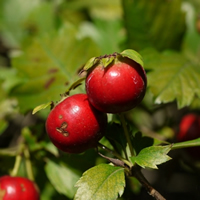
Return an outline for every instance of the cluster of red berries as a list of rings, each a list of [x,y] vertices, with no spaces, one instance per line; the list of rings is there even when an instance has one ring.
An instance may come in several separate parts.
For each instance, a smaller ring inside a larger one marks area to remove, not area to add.
[[[56,147],[65,152],[72,153],[80,153],[90,148],[96,147],[99,140],[105,135],[107,124],[107,113],[118,113],[125,112],[137,106],[142,100],[145,94],[147,81],[145,72],[141,65],[135,61],[127,57],[124,57],[117,53],[98,57],[94,59],[94,63],[88,70],[85,82],[86,94],[77,94],[67,97],[65,96],[57,105],[53,107],[46,121],[46,130],[50,139]],[[24,200],[40,200],[39,191],[35,183],[26,178],[20,177],[2,176],[0,179],[0,199],[5,200],[17,199]],[[101,60],[103,59],[107,59],[107,65]]]
[[[88,149],[96,146],[98,142],[104,135],[106,131],[107,121],[107,113],[119,113],[128,111],[137,106],[142,100],[145,94],[147,82],[146,78],[146,74],[142,66],[135,61],[127,57],[124,57],[117,53],[114,54],[97,57],[93,65],[88,69],[85,81],[86,94],[76,94],[62,99],[51,111],[46,122],[46,130],[50,139],[56,147],[65,152],[72,153],[81,153]],[[106,67],[104,64],[103,59],[107,59],[109,63]]]

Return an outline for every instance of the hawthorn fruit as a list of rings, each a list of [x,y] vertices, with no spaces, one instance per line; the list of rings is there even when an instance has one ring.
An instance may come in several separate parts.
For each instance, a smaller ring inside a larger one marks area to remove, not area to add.
[[[46,130],[49,137],[52,142],[56,147],[65,152],[70,153],[81,153],[90,148],[96,147],[97,143],[104,135],[106,130],[107,122],[107,115],[97,110],[89,103],[88,98],[86,94],[76,94],[66,98],[56,105],[51,111],[46,121]]]
[[[133,60],[126,57],[123,57],[117,54],[108,55],[108,60],[114,57],[113,61],[109,65],[104,68],[104,63],[100,61],[97,65],[95,65],[89,69],[87,74],[85,86],[86,86],[86,92],[88,96],[89,102],[97,109],[103,112],[108,113],[119,113],[123,112],[128,111],[137,106],[142,100],[144,96],[146,91],[146,87],[147,83],[146,74],[142,66]],[[107,58],[104,55],[103,59]],[[98,59],[101,60],[101,58]]]
[[[1,177],[0,178],[0,199],[3,200],[39,200],[40,198],[39,194],[39,190],[36,184],[30,180],[26,178],[22,177],[13,177],[6,175]]]

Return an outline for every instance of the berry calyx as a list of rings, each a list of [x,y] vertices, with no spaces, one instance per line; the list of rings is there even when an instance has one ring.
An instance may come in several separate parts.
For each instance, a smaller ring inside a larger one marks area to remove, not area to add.
[[[28,179],[23,177],[12,177],[7,175],[5,176],[0,177],[0,199],[3,200],[19,200],[17,199],[24,200],[38,200],[40,199],[39,195],[39,191],[38,188],[35,183]]]
[[[46,130],[49,137],[52,142],[56,147],[65,152],[70,153],[79,153],[83,152],[88,149],[96,146],[98,141],[104,136],[106,130],[107,122],[107,115],[97,110],[89,103],[88,98],[86,94],[75,94],[63,100],[54,107],[51,111],[46,121]]]
[[[86,91],[89,100],[92,105],[97,109],[103,112],[108,113],[118,113],[128,111],[137,106],[142,100],[144,96],[146,91],[146,87],[147,83],[146,74],[142,66],[138,63],[128,57],[124,57],[119,54],[114,54],[113,54],[95,58],[99,61],[97,63],[95,59],[95,64],[88,70],[88,74],[86,78]],[[105,59],[108,64],[106,67],[104,64]]]

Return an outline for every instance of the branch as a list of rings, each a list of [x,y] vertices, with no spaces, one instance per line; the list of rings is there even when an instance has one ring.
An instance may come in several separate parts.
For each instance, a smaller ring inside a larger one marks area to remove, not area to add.
[[[137,177],[137,179],[147,191],[149,194],[157,200],[167,200],[155,189],[154,189],[143,175],[141,172],[140,168],[138,166],[134,166],[131,171],[132,173],[132,177],[133,175],[136,179]]]

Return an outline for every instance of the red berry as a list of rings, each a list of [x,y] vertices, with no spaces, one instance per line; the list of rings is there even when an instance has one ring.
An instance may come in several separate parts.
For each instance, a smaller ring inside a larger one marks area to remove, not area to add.
[[[107,115],[97,110],[89,103],[88,98],[86,94],[76,94],[66,98],[53,108],[48,117],[46,123],[46,130],[48,134],[50,139],[56,147],[65,152],[72,153],[80,153],[88,149],[96,146],[98,141],[104,136],[105,131],[107,123]]]
[[[89,100],[94,107],[99,110],[106,113],[118,113],[127,111],[137,106],[142,100],[145,94],[147,81],[146,78],[146,74],[144,70],[141,65],[130,59],[126,57],[122,57],[118,58],[115,58],[112,63],[105,67],[101,63],[98,65],[91,68],[88,73],[86,80],[86,90]]]
[[[179,126],[179,131],[177,136],[177,140],[180,142],[196,139],[200,137],[200,116],[193,114],[187,114],[182,118],[180,123]],[[191,147],[186,149],[190,154],[191,155],[195,157],[200,157],[200,147]]]
[[[26,178],[20,177],[3,176],[1,177],[0,178],[0,199],[3,200],[38,200],[40,199],[39,195],[39,191],[35,183]]]

